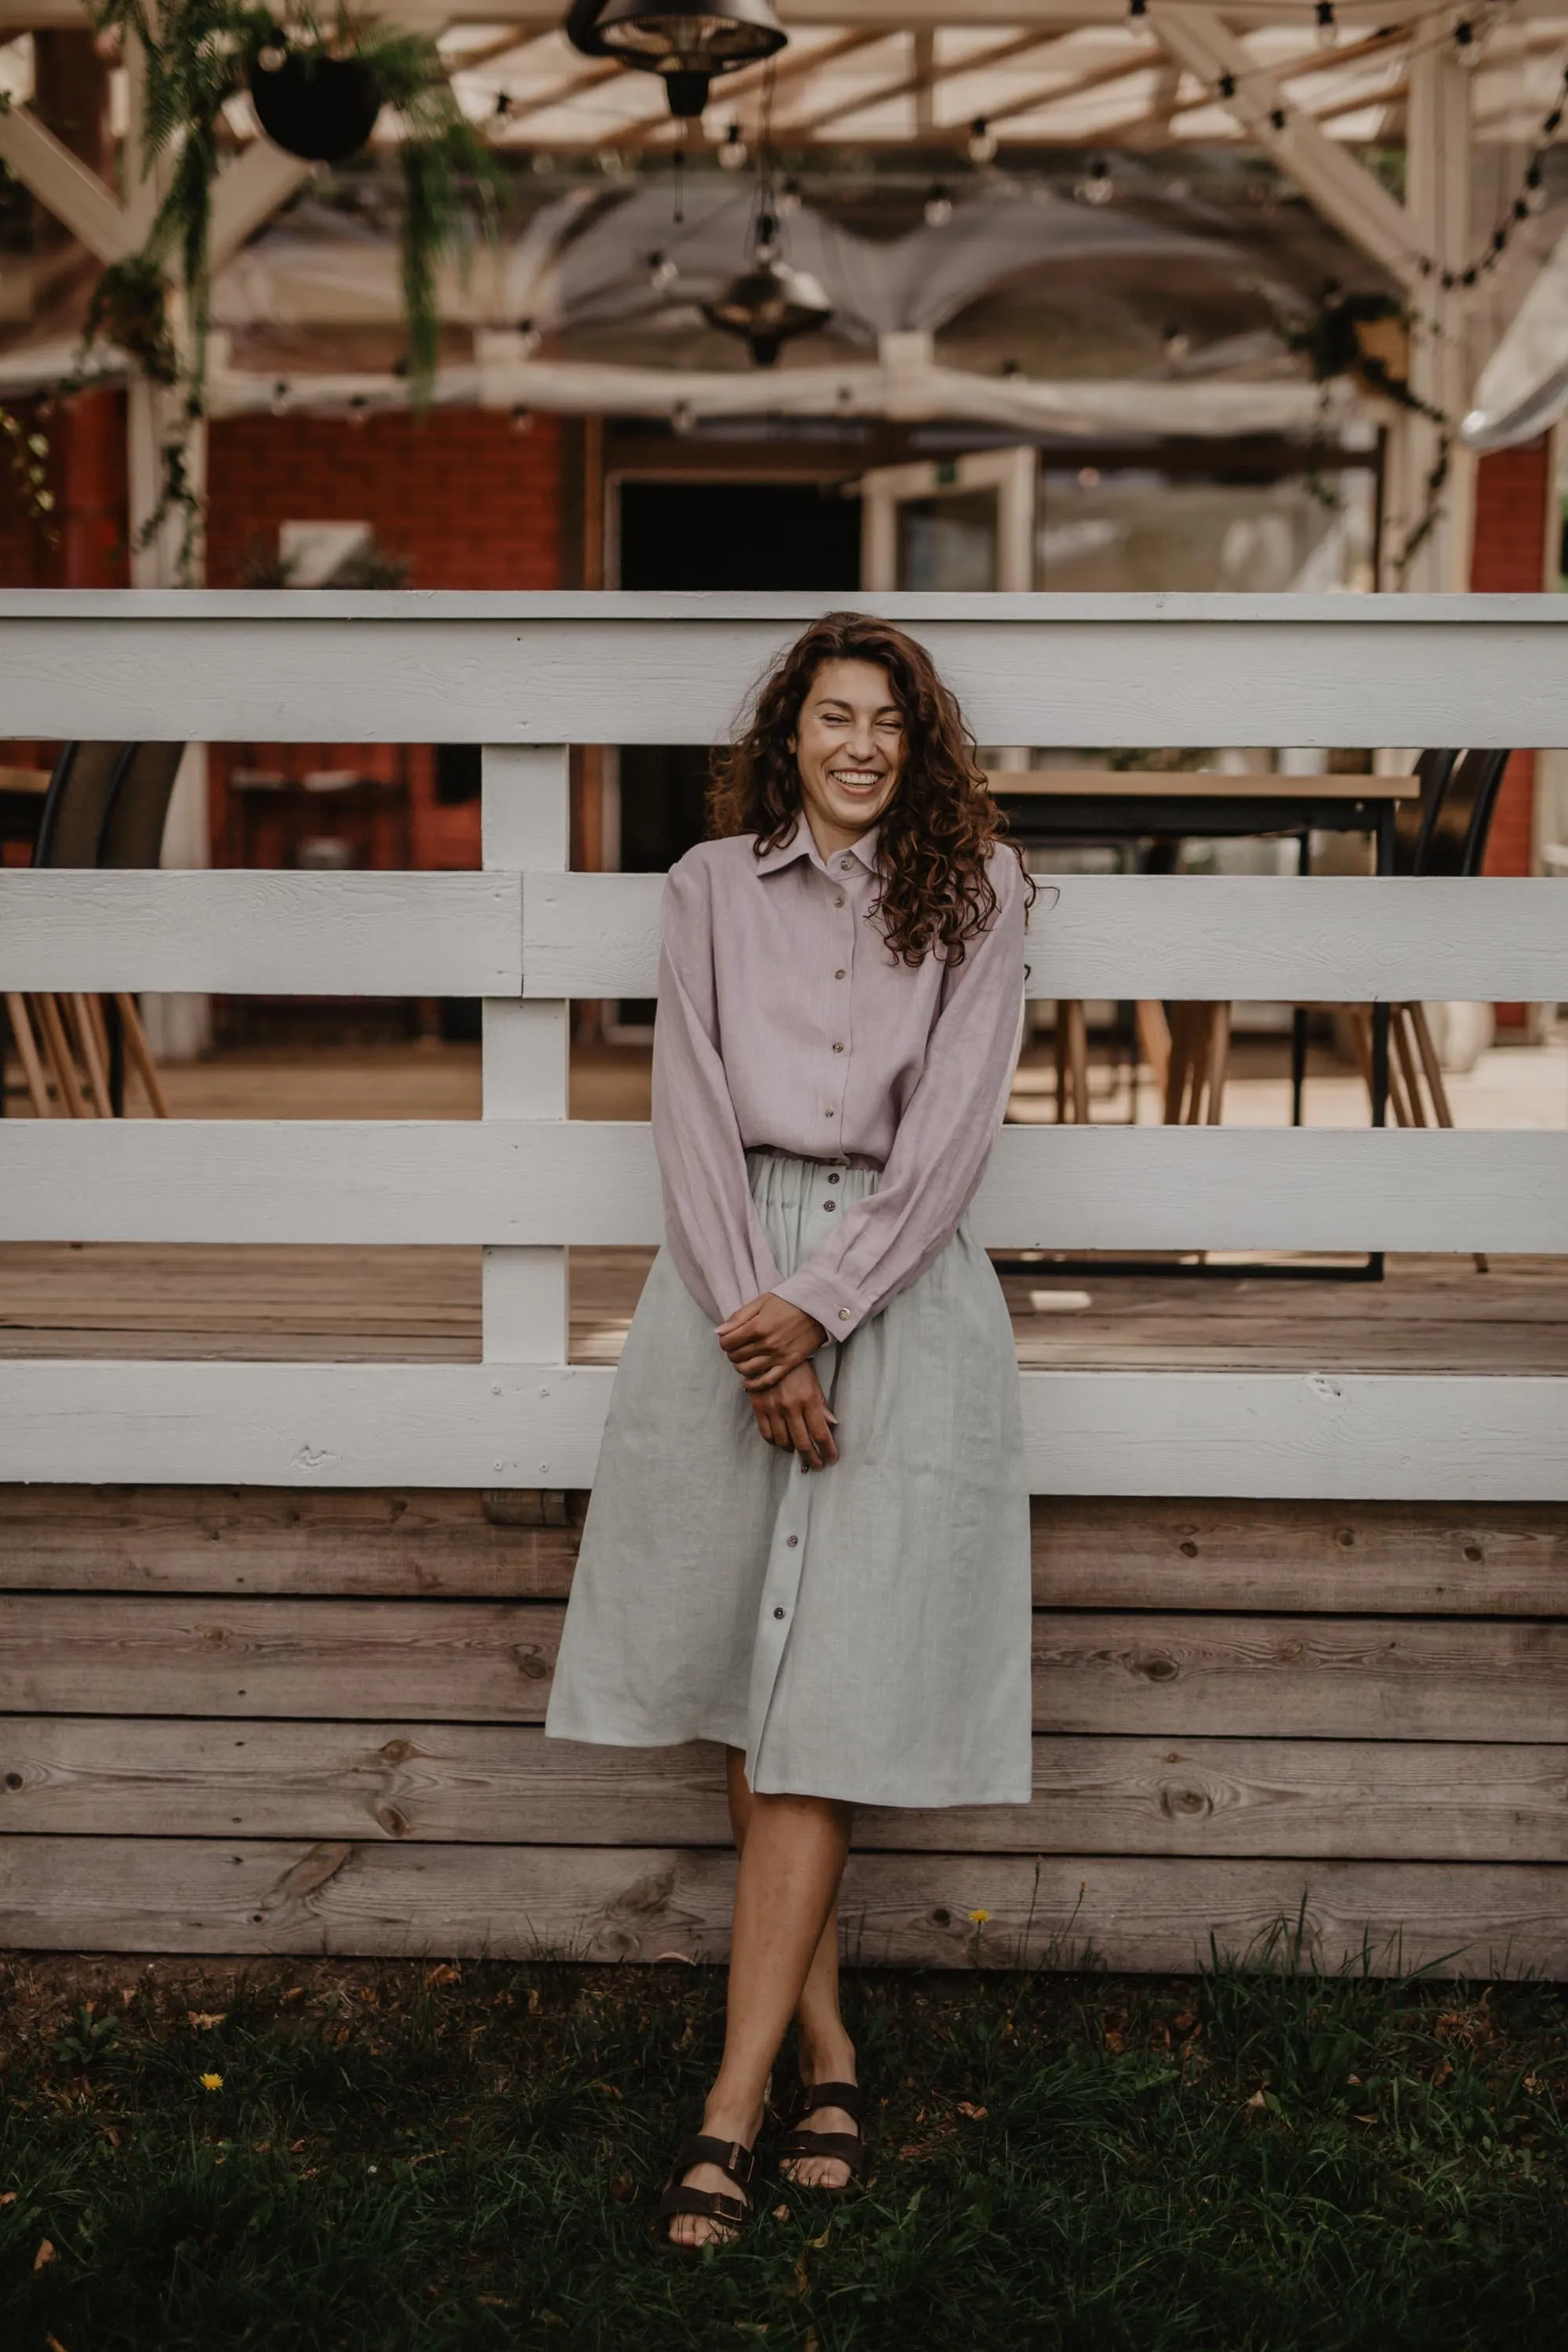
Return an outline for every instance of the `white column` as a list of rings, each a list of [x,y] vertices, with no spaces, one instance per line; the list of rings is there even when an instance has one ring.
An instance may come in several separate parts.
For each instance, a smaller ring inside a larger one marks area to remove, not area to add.
[[[482,753],[482,845],[486,871],[560,872],[568,864],[570,812],[569,758],[566,747],[485,747]],[[564,1119],[568,1109],[569,1007],[565,1000],[486,999],[483,1008],[483,1116],[538,1120]],[[483,1254],[483,1355],[487,1362],[563,1364],[568,1354],[567,1253],[564,1247],[487,1246]]]

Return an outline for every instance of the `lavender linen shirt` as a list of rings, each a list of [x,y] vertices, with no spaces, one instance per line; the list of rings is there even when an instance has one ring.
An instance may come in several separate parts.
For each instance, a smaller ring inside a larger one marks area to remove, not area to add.
[[[1016,857],[1003,848],[989,862],[998,910],[956,968],[931,955],[912,969],[890,954],[871,908],[877,895],[875,830],[825,861],[803,820],[790,842],[758,859],[752,835],[700,844],[671,868],[664,895],[652,1095],[652,1130],[662,1179],[667,1244],[688,1289],[716,1323],[761,1293],[773,1291],[816,1318],[840,1340],[925,1271],[951,1240],[981,1180],[1004,1110],[1023,1027],[1025,896]],[[816,1160],[868,1160],[883,1170],[876,1192],[838,1209],[833,1236],[784,1281],[752,1202],[744,1152],[760,1146]]]

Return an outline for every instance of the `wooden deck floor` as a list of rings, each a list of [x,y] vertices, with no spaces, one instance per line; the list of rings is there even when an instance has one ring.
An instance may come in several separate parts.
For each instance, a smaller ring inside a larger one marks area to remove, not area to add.
[[[1255,1272],[1191,1277],[1159,1268],[1133,1276],[1040,1268],[1005,1282],[1022,1363],[1031,1367],[1384,1370],[1561,1373],[1568,1370],[1568,1264],[1553,1258],[1498,1258],[1484,1276],[1464,1256],[1393,1256],[1381,1285],[1262,1278]],[[480,1256],[476,1249],[161,1246],[0,1244],[0,1355],[444,1361],[479,1360]],[[479,1111],[478,1048],[415,1048],[299,1055],[236,1054],[167,1073],[175,1116],[228,1118],[468,1118]],[[616,1361],[651,1254],[644,1250],[581,1249],[571,1253],[573,1360],[599,1364]],[[571,1106],[575,1118],[647,1116],[647,1053],[622,1047],[575,1059]],[[1259,1087],[1237,1106],[1248,1117],[1268,1117],[1273,1098]],[[1542,1058],[1549,1117],[1561,1075]]]

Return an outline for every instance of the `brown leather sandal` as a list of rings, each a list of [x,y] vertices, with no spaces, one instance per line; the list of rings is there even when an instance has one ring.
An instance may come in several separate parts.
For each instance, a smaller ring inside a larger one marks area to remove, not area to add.
[[[826,2082],[800,2086],[786,2119],[786,2136],[778,2143],[777,2157],[784,2163],[816,2158],[832,2158],[846,2163],[851,2178],[841,2188],[817,2184],[818,2194],[843,2195],[865,2174],[868,2154],[865,2127],[865,2095],[858,2085],[842,2082]],[[850,2116],[857,2127],[855,2133],[808,2131],[799,2128],[805,2118],[823,2108],[840,2108]]]
[[[749,2194],[758,2168],[754,2150],[739,2142],[730,2142],[699,2133],[688,2138],[678,2150],[658,2200],[653,2227],[659,2241],[678,2253],[696,2254],[707,2244],[724,2242],[738,2234],[753,2217],[755,2207]],[[669,2219],[689,2214],[724,2224],[725,2231],[700,2243],[672,2238],[667,2226]],[[734,2198],[720,2191],[684,2187],[683,2175],[699,2164],[713,2165],[743,2193]]]

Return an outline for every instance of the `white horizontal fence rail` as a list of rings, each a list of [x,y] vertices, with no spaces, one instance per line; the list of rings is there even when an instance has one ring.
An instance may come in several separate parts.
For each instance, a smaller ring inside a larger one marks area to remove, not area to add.
[[[0,988],[482,996],[484,1116],[475,1122],[8,1122],[0,1127],[0,1240],[482,1244],[484,1362],[468,1365],[0,1361],[0,1480],[300,1486],[575,1486],[592,1483],[611,1374],[566,1367],[566,1248],[655,1243],[660,1234],[656,1171],[646,1129],[567,1120],[567,1000],[655,992],[659,877],[567,874],[568,741],[702,743],[724,738],[756,672],[821,606],[809,597],[285,595],[0,594],[0,674],[12,730],[46,737],[483,743],[482,874],[0,873]],[[844,598],[889,614],[928,642],[982,741],[1068,745],[1568,744],[1568,600],[1540,598]],[[974,1213],[983,1240],[1005,1247],[1568,1250],[1568,1136],[1543,1134],[1070,1129],[1005,1131]],[[1319,1374],[1031,1372],[1023,1376],[1031,1486],[1046,1494],[1568,1500],[1568,1380]],[[1037,997],[1321,1000],[1568,997],[1568,902],[1550,882],[1063,877],[1042,888],[1030,932],[1030,992]]]
[[[584,1487],[592,1485],[613,1374],[607,1368],[551,1365],[366,1365],[0,1360],[0,1481],[364,1487]],[[1568,1501],[1568,1380],[1555,1377],[1033,1371],[1022,1375],[1026,1472],[1033,1493],[1107,1496],[1238,1496],[1490,1502]]]
[[[491,1245],[527,1249],[656,1244],[663,1238],[658,1177],[648,1129],[640,1124],[494,1118],[474,1122],[8,1121],[0,1126],[0,1232],[14,1242]],[[1568,1132],[1054,1126],[1004,1129],[972,1213],[980,1242],[994,1249],[1568,1252]]]
[[[661,876],[643,874],[208,872],[117,873],[0,870],[0,989],[190,989],[218,992],[642,998],[655,993]],[[1450,1000],[1555,1002],[1568,998],[1568,894],[1552,879],[1426,880],[1356,877],[1058,877],[1041,880],[1029,929],[1030,996],[1290,1001]]]
[[[820,595],[66,591],[0,593],[0,703],[16,737],[286,741],[710,743],[724,740],[752,678],[824,606]],[[1145,746],[1466,744],[1516,747],[1568,745],[1568,613],[1554,596],[843,595],[837,605],[883,613],[921,638],[957,692],[978,740],[989,743]]]

